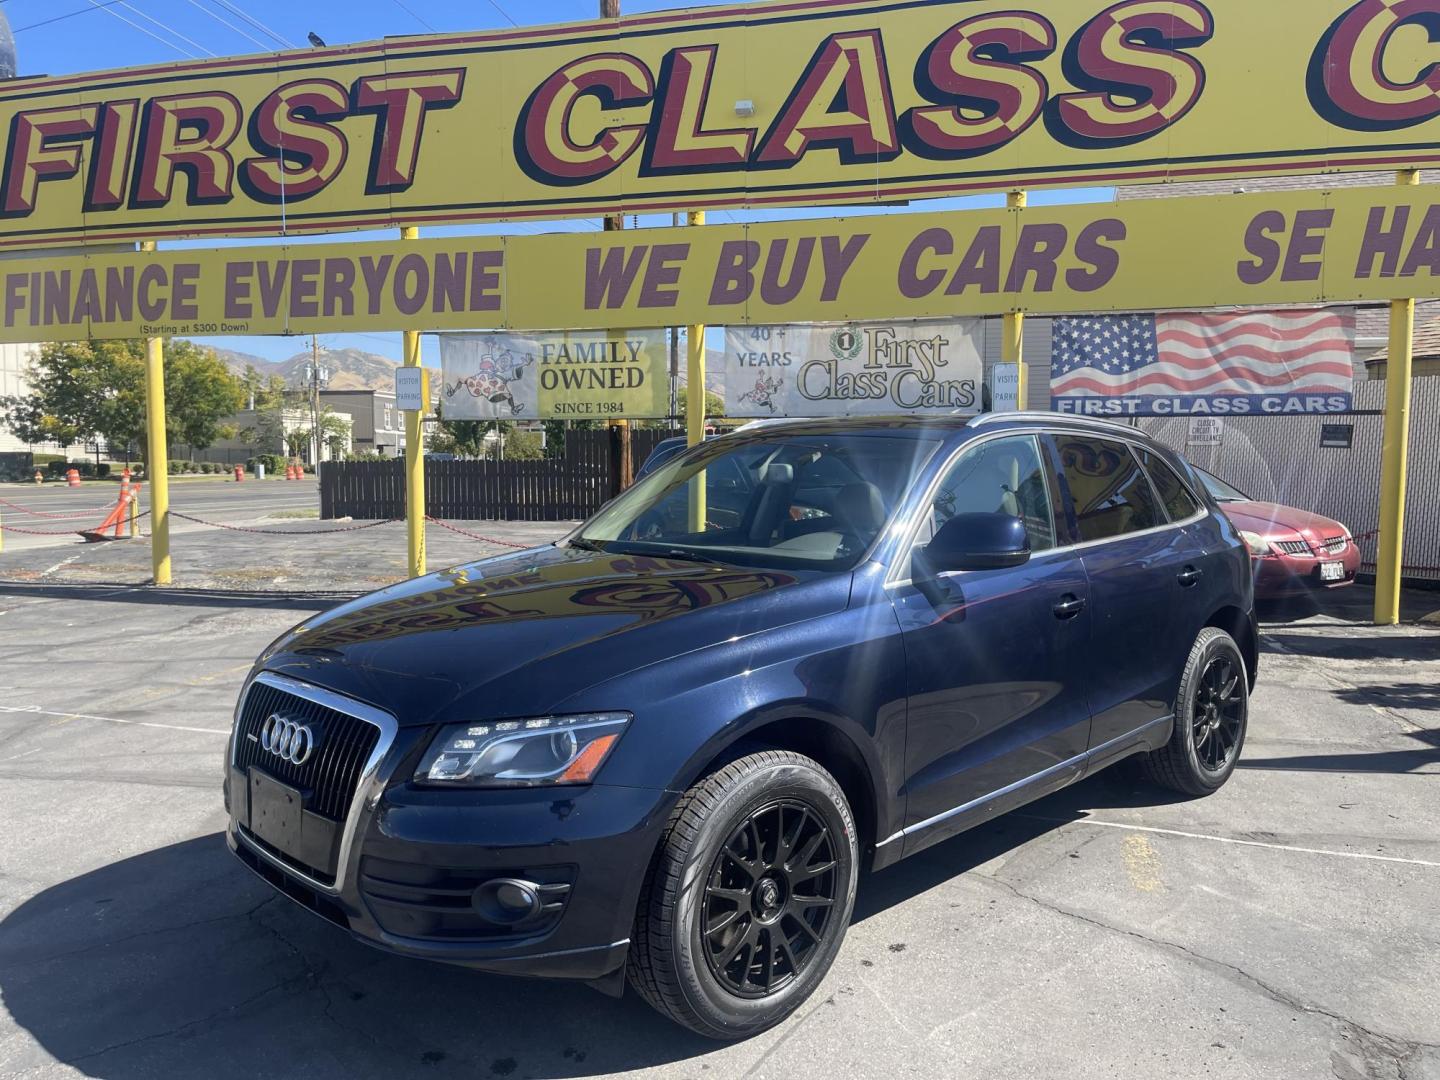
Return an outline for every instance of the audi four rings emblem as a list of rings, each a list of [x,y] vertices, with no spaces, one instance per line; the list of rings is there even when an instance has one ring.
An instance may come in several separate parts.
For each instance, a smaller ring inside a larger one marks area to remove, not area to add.
[[[310,727],[297,721],[289,719],[277,713],[269,716],[265,722],[261,732],[261,745],[268,752],[296,766],[302,765],[310,759],[316,747],[317,741],[314,733]]]

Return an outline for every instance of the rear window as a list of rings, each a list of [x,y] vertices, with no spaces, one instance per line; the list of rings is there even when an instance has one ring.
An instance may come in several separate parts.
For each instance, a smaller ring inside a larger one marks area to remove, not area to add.
[[[1199,511],[1200,507],[1188,487],[1174,469],[1157,455],[1147,450],[1142,449],[1137,452],[1172,522],[1189,518]]]
[[[1064,475],[1074,500],[1081,542],[1107,539],[1163,525],[1167,519],[1151,485],[1127,443],[1104,439],[1068,434],[1056,436]]]

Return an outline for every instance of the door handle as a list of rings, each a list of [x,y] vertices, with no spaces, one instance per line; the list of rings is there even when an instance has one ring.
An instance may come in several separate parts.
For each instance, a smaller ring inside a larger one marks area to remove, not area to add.
[[[1177,580],[1183,588],[1189,588],[1197,584],[1202,575],[1202,571],[1194,566],[1187,565],[1177,576]]]
[[[1072,594],[1065,594],[1054,606],[1052,610],[1055,616],[1062,620],[1072,619],[1080,614],[1086,606],[1086,601]]]

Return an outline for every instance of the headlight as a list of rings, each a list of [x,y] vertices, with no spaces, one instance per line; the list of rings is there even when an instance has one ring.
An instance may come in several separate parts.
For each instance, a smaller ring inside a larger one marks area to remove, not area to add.
[[[423,757],[415,775],[416,781],[479,787],[528,787],[590,783],[632,718],[628,713],[592,713],[587,714],[449,725],[439,733]]]
[[[1241,536],[1247,546],[1251,555],[1257,557],[1268,556],[1272,553],[1270,543],[1256,533],[1248,531],[1242,531]]]

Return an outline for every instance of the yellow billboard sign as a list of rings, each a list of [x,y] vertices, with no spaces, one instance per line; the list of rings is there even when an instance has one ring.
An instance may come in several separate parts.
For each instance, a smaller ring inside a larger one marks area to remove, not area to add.
[[[1440,0],[1034,0],[1020,5],[992,0],[780,0],[641,14],[601,22],[395,39],[369,44],[0,83],[0,247],[19,248],[202,235],[256,236],[441,223],[555,218],[653,210],[889,201],[1020,187],[1103,185],[1246,175],[1420,166],[1440,160],[1440,83],[1435,74]]]
[[[612,330],[694,324],[751,325],[987,315],[1013,310],[1054,314],[1381,300],[1440,295],[1440,186],[1423,185],[1125,201],[1114,203],[583,233],[84,255],[0,261],[0,341],[19,342],[158,336],[298,334],[402,330]]]

